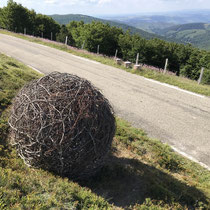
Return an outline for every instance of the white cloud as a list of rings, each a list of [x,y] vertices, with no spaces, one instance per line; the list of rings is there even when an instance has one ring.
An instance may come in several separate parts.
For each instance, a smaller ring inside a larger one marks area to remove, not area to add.
[[[111,0],[99,0],[98,3],[100,5],[106,4],[107,3],[111,3],[113,1]]]
[[[45,0],[43,1],[47,4],[52,4],[56,3],[58,5],[91,5],[89,4],[97,6],[98,5],[102,5],[113,2],[115,1],[111,0],[65,0],[61,1],[51,0]]]
[[[51,14],[55,13],[60,14],[76,13],[85,14],[95,15],[106,14],[113,14],[140,13],[168,11],[176,10],[193,9],[210,9],[210,0],[61,0],[63,1],[55,0],[13,0],[31,9],[35,9],[38,12],[46,14]],[[0,0],[0,7],[7,5],[7,0]]]
[[[47,4],[54,4],[58,2],[55,0],[45,0],[43,1]]]

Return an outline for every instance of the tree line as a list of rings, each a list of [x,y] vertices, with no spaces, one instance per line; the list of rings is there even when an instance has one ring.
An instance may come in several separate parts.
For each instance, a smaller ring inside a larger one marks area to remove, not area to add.
[[[6,7],[0,8],[0,27],[8,30],[11,31],[19,33],[24,33],[25,28],[26,29],[26,33],[30,35],[38,36],[42,36],[46,38],[51,38],[51,31],[54,35],[53,40],[56,40],[56,34],[59,33],[60,29],[60,25],[57,23],[51,18],[46,15],[38,14],[33,10],[30,10],[17,3],[12,0],[9,0]]]
[[[68,44],[75,47],[80,48],[82,47],[91,52],[96,52],[98,44],[100,47],[100,53],[109,56],[114,56],[116,49],[118,50],[118,57],[135,63],[136,54],[139,53],[139,63],[151,65],[159,68],[163,68],[165,63],[165,59],[169,58],[169,64],[168,69],[176,74],[195,80],[198,80],[202,66],[205,68],[203,83],[210,84],[210,52],[196,48],[189,44],[185,45],[158,39],[152,39],[148,40],[142,37],[138,34],[131,34],[130,31],[123,31],[123,29],[100,22],[94,22],[86,24],[82,21],[73,21],[66,25],[60,25],[50,17],[42,14],[36,14],[35,10],[30,10],[17,3],[12,0],[9,0],[6,7],[0,8],[0,27],[12,31],[23,34],[25,29],[27,34],[55,40],[63,43],[68,35]]]

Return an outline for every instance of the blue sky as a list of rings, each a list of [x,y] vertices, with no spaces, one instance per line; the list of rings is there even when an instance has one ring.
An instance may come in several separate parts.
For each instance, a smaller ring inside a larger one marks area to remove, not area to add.
[[[96,16],[103,15],[111,15],[130,14],[134,14],[138,13],[138,14],[150,12],[156,12],[177,11],[181,10],[202,9],[210,9],[210,0],[60,0],[62,1],[56,0],[14,0],[19,3],[20,3],[30,9],[35,9],[35,11],[40,13],[47,14],[67,14],[71,13],[76,14],[83,14]],[[7,5],[7,0],[0,0],[0,7]]]

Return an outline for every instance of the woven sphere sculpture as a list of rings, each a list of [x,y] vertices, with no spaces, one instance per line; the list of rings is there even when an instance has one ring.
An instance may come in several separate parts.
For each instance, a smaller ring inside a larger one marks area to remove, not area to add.
[[[10,118],[9,119],[9,124],[11,128],[11,142],[16,146],[18,153],[27,165],[48,170],[62,176],[66,176],[74,179],[78,179],[88,177],[96,172],[103,164],[105,158],[111,146],[115,130],[115,119],[113,114],[113,110],[108,101],[90,82],[77,76],[65,73],[54,72],[50,74],[32,82],[23,87],[14,100]]]

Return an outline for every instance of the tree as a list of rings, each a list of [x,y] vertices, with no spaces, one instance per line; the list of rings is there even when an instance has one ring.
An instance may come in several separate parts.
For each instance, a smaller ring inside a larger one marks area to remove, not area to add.
[[[52,18],[47,16],[48,15],[37,14],[35,18],[35,35],[38,36],[42,36],[42,34],[44,38],[51,39],[51,33],[53,33],[54,34],[53,39],[56,40],[56,36],[60,31],[60,25],[53,20]]]
[[[118,44],[118,39],[119,35],[123,33],[122,30],[115,27],[111,27],[110,25],[101,23],[102,22],[97,22],[93,21],[92,23],[88,24],[84,24],[83,20],[79,22],[73,21],[67,25],[67,28],[72,35],[72,37],[75,42],[75,46],[79,47],[79,48],[84,44],[85,49],[86,49],[92,52],[96,52],[97,50],[97,46],[100,45],[100,53],[107,55],[113,55],[115,54],[115,50],[119,47]]]
[[[84,22],[82,21],[73,21],[66,25],[68,32],[69,35],[70,33],[72,40],[72,45],[76,47],[81,48],[82,45],[85,40],[83,40],[83,36],[82,38],[81,34],[84,29]]]
[[[120,52],[122,53],[123,59],[133,61],[131,62],[135,62],[137,53],[139,53],[139,62],[144,63],[146,62],[145,51],[146,53],[146,39],[145,39],[141,37],[137,34],[131,35],[129,30],[126,33],[122,34],[119,36],[119,40]]]
[[[200,60],[200,65],[205,68],[204,71],[204,73],[202,81],[203,84],[207,84],[210,85],[210,52],[202,51],[202,58]]]
[[[180,74],[186,77],[194,80],[198,80],[200,73],[199,74],[201,67],[200,59],[202,58],[202,55],[200,51],[196,49],[192,50],[192,52],[189,58],[186,63],[181,70]]]
[[[34,25],[33,20],[30,16],[31,15],[29,10],[21,5],[22,4],[18,4],[12,0],[9,0],[7,4],[7,6],[2,9],[1,10],[1,15],[0,22],[2,27],[11,31],[19,32],[23,33],[24,32],[24,28],[27,28],[27,32],[30,33],[32,32],[33,28]]]
[[[65,42],[66,36],[68,37],[68,41],[67,44],[73,46],[75,45],[75,41],[73,40],[72,35],[65,25],[62,25],[60,31],[57,35],[56,37],[56,41],[61,42]]]

